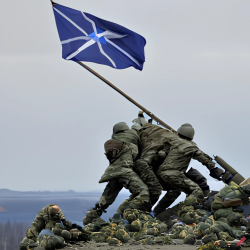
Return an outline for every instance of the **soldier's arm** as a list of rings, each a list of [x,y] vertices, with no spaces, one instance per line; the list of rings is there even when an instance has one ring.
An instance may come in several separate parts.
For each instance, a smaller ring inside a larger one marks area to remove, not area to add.
[[[138,135],[139,133],[139,132],[142,127],[139,123],[136,123],[132,125],[131,128],[131,129],[135,130]]]
[[[59,215],[61,220],[64,226],[67,227],[71,228],[72,226],[72,222],[71,222],[68,220],[66,220],[65,216],[61,210],[60,208]]]
[[[204,165],[210,170],[214,168],[215,168],[215,164],[212,160],[212,158],[200,150],[198,150],[195,152],[194,153],[192,158],[199,161],[200,162]]]
[[[44,219],[44,214],[41,214],[37,213],[39,214],[35,217],[34,221],[31,226],[27,231],[26,233],[26,237],[29,239],[31,239],[35,242],[37,241],[39,233],[44,229],[45,229],[46,221],[45,217]]]
[[[195,151],[192,158],[197,160],[207,167],[210,171],[210,176],[218,180],[222,180],[221,177],[223,176],[224,172],[223,170],[217,167],[215,167],[215,162],[212,161],[212,158],[203,152],[199,150]]]

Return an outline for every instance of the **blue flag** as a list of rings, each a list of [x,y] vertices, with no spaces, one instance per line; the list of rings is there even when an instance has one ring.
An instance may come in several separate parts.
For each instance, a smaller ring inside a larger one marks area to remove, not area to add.
[[[79,11],[57,4],[53,4],[53,8],[57,27],[62,46],[62,57],[67,60],[92,62],[106,65],[118,69],[123,69],[132,66],[139,70],[143,70],[143,64],[145,61],[144,48],[146,41],[142,36],[120,25],[101,19],[90,14]]]

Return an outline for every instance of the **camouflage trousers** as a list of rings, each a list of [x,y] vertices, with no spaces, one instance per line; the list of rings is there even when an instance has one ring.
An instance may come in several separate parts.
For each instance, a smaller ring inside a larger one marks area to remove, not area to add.
[[[139,175],[142,180],[148,187],[150,195],[150,199],[151,205],[152,206],[156,203],[160,196],[162,192],[162,187],[156,175],[152,166],[152,162],[153,162],[155,157],[157,157],[157,153],[156,150],[149,150],[139,158],[136,161],[133,168],[135,172]]]
[[[64,246],[64,238],[59,236],[44,235],[40,235],[42,236],[39,236],[39,247],[40,245],[43,249],[48,250],[60,249],[61,248]]]
[[[51,230],[54,226],[55,228],[56,223],[60,223],[60,221],[48,221],[44,227],[43,228],[41,227],[44,222],[41,217],[40,215],[37,215],[34,221],[29,229],[28,229],[26,233],[26,237],[33,240],[33,241],[37,241],[39,233],[42,229],[49,229]]]
[[[167,191],[167,192],[164,196],[157,204],[154,208],[153,211],[155,215],[157,215],[164,211],[167,208],[178,198],[181,193],[181,191],[177,190],[169,190],[171,191]]]
[[[160,184],[163,186],[163,190],[167,191],[167,192],[162,199],[158,202],[153,211],[154,211],[155,216],[156,215],[162,212],[167,208],[178,198],[181,193],[181,191],[179,190],[169,190],[170,186],[163,183]],[[207,183],[207,181],[205,177],[196,169],[192,168],[190,168],[190,170],[184,174],[186,177],[198,185],[202,190],[205,195],[206,192],[206,196],[208,194],[210,189]]]
[[[100,199],[99,203],[102,204],[102,207],[106,208],[114,202],[117,196],[123,187],[124,187],[129,190],[131,194],[128,200],[128,204],[129,208],[132,208],[142,210],[148,210],[149,204],[149,193],[148,188],[143,182],[137,174],[131,169],[131,170],[118,179],[110,181],[107,185]]]
[[[22,250],[33,249],[39,245],[34,241],[33,240],[26,237],[21,241],[21,243],[19,245],[19,249]]]
[[[63,247],[64,245],[64,238],[59,236],[53,235],[53,233],[52,233],[48,235],[47,234],[43,234],[40,236],[39,237],[39,243],[32,240],[26,237],[23,239],[19,246],[19,250],[35,249],[38,245],[43,248],[41,249],[50,250],[59,249]]]
[[[101,197],[99,202],[103,208],[106,208],[113,203],[120,191],[124,187],[130,191],[131,195],[128,200],[129,208],[133,208],[141,210],[148,210],[149,204],[150,204],[149,191],[147,186],[141,179],[133,170],[134,161],[138,154],[138,150],[137,146],[132,143],[124,143],[121,153],[118,156],[109,166],[105,171],[105,172],[98,183],[108,182],[108,183]]]
[[[174,190],[181,191],[189,195],[191,194],[198,198],[202,199],[204,198],[204,194],[202,190],[199,186],[199,185],[194,182],[188,178],[187,178],[183,172],[176,170],[164,170],[160,168],[159,169],[157,173],[162,182],[166,185],[169,186],[169,190]]]

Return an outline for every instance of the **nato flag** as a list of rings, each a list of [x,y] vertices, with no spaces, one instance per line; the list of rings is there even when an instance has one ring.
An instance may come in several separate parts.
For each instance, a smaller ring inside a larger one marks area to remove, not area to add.
[[[67,60],[80,61],[87,61],[106,65],[118,69],[123,69],[132,66],[139,70],[143,70],[143,64],[145,61],[144,48],[146,41],[142,36],[120,25],[101,19],[90,14],[79,11],[57,4],[53,4],[53,8],[57,27],[62,46],[62,57]]]

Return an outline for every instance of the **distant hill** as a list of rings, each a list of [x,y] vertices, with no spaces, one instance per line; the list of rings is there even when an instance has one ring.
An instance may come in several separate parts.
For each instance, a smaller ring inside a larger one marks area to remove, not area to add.
[[[76,192],[72,190],[66,191],[58,191],[54,192],[48,191],[29,191],[25,192],[19,191],[14,191],[7,189],[0,189],[0,197],[3,198],[25,198],[38,197],[43,198],[56,196],[54,197],[66,197],[64,196],[71,197],[75,197],[79,196],[84,197],[100,197],[102,192],[100,191],[80,192]]]
[[[0,212],[7,212],[7,210],[6,210],[0,206]]]

